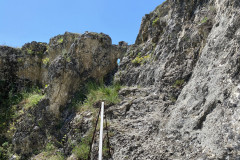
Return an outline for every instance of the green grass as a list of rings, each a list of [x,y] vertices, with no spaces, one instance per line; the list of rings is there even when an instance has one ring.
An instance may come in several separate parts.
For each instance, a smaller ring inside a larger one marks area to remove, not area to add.
[[[94,128],[91,128],[88,132],[86,136],[83,138],[82,139],[80,143],[74,146],[73,151],[72,149],[72,153],[74,153],[77,157],[78,159],[83,160],[87,160],[89,152],[92,139],[94,130]],[[108,153],[109,148],[108,147],[107,142],[107,138],[105,138],[103,144],[103,157],[108,157],[108,159],[110,155]],[[100,121],[99,119],[98,125],[96,129],[96,132],[99,132],[100,126]],[[109,137],[112,137],[113,135],[114,134],[110,132],[109,135]],[[106,128],[106,124],[104,122],[104,129]],[[95,126],[94,121],[92,125]],[[108,124],[108,128],[110,126],[109,122]],[[96,140],[96,137],[95,138]]]
[[[90,145],[91,143],[94,130],[92,127],[88,132],[86,136],[83,138],[82,138],[80,143],[75,146],[74,147],[72,151],[72,153],[73,153],[79,158],[77,159],[83,160],[87,160],[90,149]],[[92,125],[95,126],[95,124]]]
[[[102,101],[103,101],[107,104],[115,104],[119,102],[120,100],[118,96],[118,92],[121,88],[122,87],[118,84],[115,84],[111,86],[106,86],[102,84],[98,85],[97,83],[92,83],[92,82],[87,84],[87,88],[88,92],[86,96],[86,100],[84,101],[84,105],[91,106],[97,102]]]
[[[77,107],[78,111],[82,112],[86,110],[89,110],[93,112],[93,116],[92,125],[93,126],[97,125],[95,123],[97,116],[96,111],[97,113],[97,109],[92,106],[98,102],[102,101],[106,102],[104,103],[109,105],[118,103],[120,100],[118,96],[118,93],[121,88],[120,84],[116,84],[108,86],[104,85],[103,82],[99,83],[91,82],[87,83],[87,84],[85,88],[86,92],[84,93],[80,92],[75,96],[78,97],[73,100],[73,104],[77,106],[74,107]],[[82,138],[80,143],[74,145],[72,152],[76,155],[78,159],[85,160],[87,160],[90,148],[90,146],[94,130],[94,128],[90,128],[88,132],[84,138]],[[108,144],[104,141],[103,151],[103,155],[104,157],[108,157],[108,148],[106,144]],[[96,127],[96,132],[100,131],[99,130],[99,123],[97,129]],[[106,125],[104,122],[104,127],[106,127]],[[107,126],[110,126],[109,122]]]
[[[49,142],[49,144],[48,142],[45,148],[45,151],[48,152],[54,151],[56,148],[54,145],[55,144],[53,144]]]
[[[16,130],[16,129],[15,125],[19,118],[21,116],[26,112],[24,111],[31,109],[29,108],[33,107],[38,104],[38,102],[45,96],[41,94],[41,90],[37,88],[32,88],[28,90],[25,90],[19,93],[20,94],[15,96],[17,96],[16,100],[13,101],[12,104],[15,104],[11,106],[11,110],[12,114],[9,120],[10,120],[10,124],[9,122],[7,129],[8,128],[7,132],[8,134],[7,136],[11,139],[13,136]],[[9,93],[12,94],[12,92]]]
[[[60,44],[64,43],[63,42],[63,38],[60,38],[56,41]]]
[[[15,91],[14,89],[10,90],[4,104],[5,104],[6,108],[0,108],[0,133],[2,132],[6,132],[9,134],[5,135],[9,138],[12,138],[16,130],[15,125],[21,115],[22,116],[25,112],[25,111],[38,104],[38,103],[44,96],[43,94],[42,96],[41,90],[35,87],[36,88],[29,88],[24,90],[20,92]]]
[[[208,21],[208,17],[204,17],[201,21],[201,24],[203,24],[207,22]]]
[[[18,104],[29,97],[31,93],[36,92],[40,93],[40,90],[35,88],[29,88],[22,91],[17,91],[13,85],[12,88],[11,87],[7,93],[7,91],[9,89],[6,89],[7,85],[8,84],[0,80],[0,87],[3,92],[5,88],[6,91],[4,92],[0,93],[0,101],[2,105],[1,107],[0,105],[0,132],[4,130],[8,125],[9,121],[10,121],[15,118],[16,118],[16,113],[15,115],[16,109],[18,107],[14,107]]]
[[[177,79],[173,85],[173,87],[178,88],[176,87],[180,87],[184,84],[184,80],[182,79],[178,80]]]
[[[64,160],[65,159],[63,155],[59,152],[55,153],[56,154],[51,156],[47,159],[50,160]]]
[[[43,98],[44,98],[44,95],[42,95],[38,93],[33,93],[31,94],[30,94],[28,98],[26,100],[25,109],[28,109],[38,104],[39,101]]]
[[[38,104],[39,101],[43,98],[44,98],[45,95],[42,95],[41,90],[36,87],[33,87],[33,88],[26,90],[23,91],[19,93],[20,94],[15,96],[17,96],[15,101],[17,101],[12,103],[14,104],[25,104],[22,106],[26,109],[28,109]],[[13,95],[9,96],[12,97],[12,96]]]
[[[45,148],[40,154],[39,152],[38,158],[40,159],[55,160],[63,160],[65,159],[63,154],[57,150],[57,147],[53,146],[55,145],[49,142],[45,147]]]
[[[75,146],[72,152],[76,155],[78,159],[83,160],[87,160],[88,158],[89,151],[90,149],[89,144],[83,143],[78,144],[80,145]]]
[[[12,139],[13,136],[16,130],[15,126],[18,121],[19,120],[21,115],[23,115],[25,111],[25,107],[30,107],[37,104],[42,97],[43,99],[43,95],[41,94],[41,90],[36,87],[31,88],[27,87],[23,90],[18,89],[18,88],[19,87],[14,84],[8,84],[10,83],[4,81],[0,81],[0,90],[2,91],[0,94],[0,147],[0,159],[8,159],[8,157],[5,157],[10,153],[6,153],[10,151],[11,145],[6,146],[7,143],[3,143]]]
[[[21,58],[17,58],[18,63],[22,63],[23,61],[23,59]]]
[[[87,110],[89,110],[95,112],[95,110],[93,107],[93,105],[101,101],[104,101],[106,105],[112,105],[117,103],[121,101],[120,100],[118,96],[118,92],[121,88],[122,87],[118,84],[107,86],[102,83],[88,82],[85,87],[77,92],[74,97],[72,101],[72,103],[70,107],[72,107],[76,108],[77,111],[81,112]]]
[[[159,20],[159,18],[155,18],[157,19],[153,20],[152,24],[153,26],[157,25],[157,23]]]

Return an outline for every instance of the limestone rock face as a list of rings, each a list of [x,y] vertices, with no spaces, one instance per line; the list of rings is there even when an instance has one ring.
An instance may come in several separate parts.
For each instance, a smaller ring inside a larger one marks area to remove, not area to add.
[[[44,60],[47,48],[47,45],[48,44],[39,42],[39,43],[33,41],[33,42],[25,44],[22,48],[22,52],[23,56],[18,58],[19,65],[20,67],[17,73],[17,75],[19,78],[20,79],[26,79],[32,81],[37,83],[35,84],[45,84],[46,82],[47,68],[43,66],[45,65],[43,60]]]
[[[83,34],[78,34],[66,32],[65,34],[54,37],[50,40],[49,44],[33,42],[25,44],[21,49],[18,49],[5,46],[0,46],[0,85],[1,89],[5,88],[0,95],[1,95],[0,103],[2,112],[6,111],[2,107],[3,96],[8,97],[8,92],[13,88],[14,93],[29,86],[36,85],[44,88],[45,98],[43,99],[31,109],[24,111],[14,126],[16,128],[12,139],[13,149],[14,153],[21,155],[21,158],[25,159],[32,155],[36,150],[41,149],[47,144],[50,135],[58,139],[62,133],[56,131],[56,129],[62,119],[66,113],[59,112],[65,109],[73,94],[84,86],[88,79],[99,81],[105,78],[110,79],[116,70],[117,68],[117,59],[123,56],[129,46],[124,42],[120,42],[119,45],[113,45],[110,37],[106,34],[100,33],[87,32]]]
[[[64,105],[68,99],[70,95],[77,91],[79,88],[79,86],[89,79],[94,79],[99,80],[105,77],[106,75],[115,71],[117,67],[117,60],[120,56],[124,54],[126,46],[119,47],[121,46],[112,45],[111,39],[109,36],[102,33],[99,34],[90,32],[85,33],[73,39],[69,38],[77,35],[73,34],[71,37],[68,33],[63,35],[63,39],[62,46],[62,52],[52,61],[50,67],[49,65],[48,80],[49,88],[47,93],[50,100],[50,110],[57,114],[59,111],[59,107]],[[74,40],[68,49],[70,40]],[[53,51],[49,51],[50,58],[55,56],[51,56],[52,52]],[[49,41],[53,44],[54,38]]]
[[[45,51],[47,50],[47,44],[45,43],[38,43],[34,41],[33,42],[25,44],[21,49],[19,48],[13,48],[5,46],[0,46],[0,58],[1,56],[0,64],[0,68],[1,80],[9,81],[10,78],[14,76],[16,81],[17,79],[19,84],[22,81],[26,81],[26,84],[29,80],[33,83],[38,84],[45,83],[43,82],[47,80],[45,79],[44,78],[44,73],[45,75],[47,70],[42,67],[43,65],[42,59],[43,59]]]
[[[122,96],[125,98],[120,105],[116,106],[114,110],[120,110],[122,114],[115,112],[113,122],[117,133],[113,141],[115,147],[114,159],[123,159],[127,157],[131,159],[240,159],[239,124],[239,110],[240,106],[239,99],[239,62],[240,50],[239,46],[240,28],[240,2],[235,0],[184,1],[168,0],[151,13],[144,17],[142,23],[135,45],[129,48],[127,52],[121,61],[118,73],[114,76],[125,85],[134,86],[138,85],[144,87],[141,91],[141,89],[131,88],[127,92],[129,96]],[[148,88],[147,92],[144,88]]]
[[[118,104],[107,106],[105,111],[109,124],[111,151],[113,160],[132,159],[146,160],[177,159],[183,160],[194,159],[202,160],[219,159],[240,159],[240,96],[240,0],[167,0],[152,12],[144,16],[135,44],[129,46],[124,42],[119,42],[119,45],[112,45],[111,39],[108,35],[89,32],[83,34],[67,33],[52,38],[48,45],[34,42],[27,44],[21,49],[17,49],[4,46],[0,46],[0,82],[6,81],[24,86],[25,81],[37,84],[46,85],[45,91],[46,97],[39,102],[33,109],[24,114],[16,126],[16,130],[12,142],[15,153],[21,155],[22,159],[30,157],[35,150],[43,149],[48,141],[54,142],[59,152],[69,159],[77,159],[72,146],[80,144],[84,138],[89,138],[96,116],[94,111],[83,109],[77,113],[68,107],[72,100],[72,95],[90,79],[100,80],[105,77],[110,77],[114,75],[114,80],[121,83],[124,87],[118,92],[121,100]],[[93,150],[97,152],[97,141],[94,141]],[[43,152],[33,157],[42,157]],[[118,67],[117,58],[122,59]],[[97,155],[92,154],[92,160]],[[97,109],[97,102],[93,108]]]
[[[79,34],[66,32],[65,34],[51,38],[49,44],[33,42],[25,44],[21,49],[17,49],[9,47],[1,46],[0,51],[1,60],[0,61],[0,70],[1,80],[10,81],[10,79],[15,79],[15,83],[25,85],[30,82],[42,86],[48,86],[47,93],[50,100],[50,106],[48,109],[56,113],[56,116],[59,112],[59,107],[65,105],[70,95],[74,93],[79,88],[81,84],[84,85],[84,80],[91,79],[99,80],[116,71],[118,58],[123,56],[128,46],[125,42],[120,42],[119,45],[112,45],[111,39],[108,35],[101,33],[100,34],[91,32],[87,32],[83,34]]]
[[[58,55],[62,55],[67,54],[71,46],[74,42],[80,35],[81,34],[66,32],[62,35],[59,35],[54,37],[50,39],[49,44],[48,52],[49,54],[50,62],[52,62]]]

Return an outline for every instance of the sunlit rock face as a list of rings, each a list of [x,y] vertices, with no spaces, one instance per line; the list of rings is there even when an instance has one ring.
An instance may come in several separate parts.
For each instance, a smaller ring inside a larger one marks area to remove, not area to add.
[[[78,87],[82,84],[88,79],[94,79],[98,80],[102,79],[107,75],[114,72],[117,67],[117,59],[125,53],[127,46],[113,45],[110,37],[102,33],[99,34],[90,32],[85,33],[77,36],[76,34],[66,33],[64,35],[55,37],[50,40],[50,44],[49,55],[54,58],[49,67],[48,74],[48,81],[49,85],[48,96],[51,104],[49,109],[57,114],[59,107],[64,105],[68,99],[68,95],[70,95],[80,88]],[[54,45],[55,41],[62,43]],[[58,50],[63,51],[60,53],[53,53],[58,51]],[[71,40],[73,42],[69,45]]]
[[[22,155],[23,159],[28,157],[35,151],[42,148],[47,142],[47,136],[54,134],[58,137],[60,133],[53,132],[61,119],[62,114],[59,110],[64,110],[68,102],[71,101],[71,96],[78,90],[87,83],[87,80],[101,81],[103,79],[111,80],[117,68],[117,59],[122,56],[126,52],[128,45],[124,42],[120,42],[119,45],[113,45],[110,37],[106,34],[100,33],[87,32],[83,34],[78,34],[66,32],[65,34],[54,37],[50,40],[49,44],[37,42],[26,43],[22,48],[14,48],[6,46],[0,46],[0,75],[1,99],[0,103],[2,112],[6,111],[8,108],[3,109],[4,97],[6,101],[9,97],[9,92],[19,92],[27,88],[36,87],[42,88],[44,97],[36,106],[29,110],[23,110],[23,116],[18,117],[18,122],[14,126],[15,133],[14,133],[12,142],[13,146],[13,151],[17,154]],[[0,135],[6,138],[7,132],[2,130]],[[25,107],[21,104],[18,104],[17,108]]]
[[[119,92],[120,103],[111,104],[106,107],[106,113],[110,132],[111,156],[113,160],[132,159],[146,160],[175,159],[240,159],[240,132],[240,124],[239,120],[240,108],[240,46],[240,2],[236,0],[167,0],[152,12],[144,16],[135,44],[129,46],[124,42],[119,42],[119,45],[112,45],[111,39],[108,35],[89,32],[83,34],[67,33],[52,38],[48,44],[33,42],[25,45],[22,49],[18,49],[4,46],[0,46],[0,74],[1,82],[4,81],[0,87],[15,83],[24,88],[24,83],[38,85],[44,87],[43,92],[46,96],[31,110],[27,111],[16,123],[16,129],[12,141],[14,153],[24,158],[40,159],[45,156],[43,152],[33,155],[35,150],[43,149],[48,142],[54,143],[55,147],[65,158],[74,159],[80,158],[73,151],[74,145],[78,145],[93,132],[96,119],[96,113],[100,103],[95,103],[91,109],[76,111],[69,107],[74,98],[74,94],[91,79],[98,81],[107,77],[107,81],[120,83],[123,87]],[[93,143],[93,152],[90,159],[96,159],[98,140]],[[119,58],[121,63],[116,64]],[[6,86],[4,92],[8,91]],[[32,138],[37,137],[38,141]],[[97,133],[95,138],[99,138]]]
[[[239,159],[239,126],[238,117],[240,104],[239,101],[239,64],[240,50],[239,46],[240,28],[240,2],[235,0],[186,1],[168,0],[143,18],[139,34],[134,45],[130,47],[121,61],[119,70],[114,76],[123,84],[130,86],[138,86],[138,88],[129,88],[121,105],[113,110],[123,109],[124,114],[115,113],[117,118],[113,120],[117,127],[115,127],[118,132],[113,141],[115,148],[114,159],[123,159],[127,157],[135,159]],[[142,92],[140,87],[143,87]]]

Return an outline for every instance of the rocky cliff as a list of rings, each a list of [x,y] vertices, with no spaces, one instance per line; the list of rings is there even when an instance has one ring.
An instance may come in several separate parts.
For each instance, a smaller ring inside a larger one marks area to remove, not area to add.
[[[104,91],[105,95],[114,95],[110,90],[106,91],[101,86],[99,91],[86,94],[84,84],[92,80],[105,82],[105,86],[119,83],[123,86],[118,92],[119,101],[103,98],[97,99],[107,101],[106,115],[108,120],[108,129],[111,135],[109,152],[104,154],[104,158],[117,160],[128,159],[147,159],[151,160],[172,159],[240,159],[240,124],[239,120],[240,94],[239,78],[240,66],[239,55],[240,33],[240,2],[236,0],[168,0],[144,17],[135,44],[128,46],[125,42],[121,42],[117,45],[112,45],[110,37],[104,34],[89,33],[79,34],[67,33],[55,37],[50,40],[49,44],[33,42],[25,45],[20,49],[2,46],[0,50],[1,89],[5,91],[1,93],[1,110],[4,115],[12,115],[10,108],[14,108],[18,115],[12,118],[2,120],[1,126],[3,129],[1,133],[2,152],[5,157],[27,159],[49,159],[54,157],[58,159],[87,159],[89,148],[88,139],[92,137],[99,104],[96,100],[87,108],[91,99],[95,99]],[[7,103],[3,100],[12,98],[7,92],[19,93],[23,88],[34,85],[43,88],[41,100],[32,107],[26,107],[26,102],[21,101],[17,104]],[[94,141],[91,159],[96,159],[97,141]],[[76,101],[81,103],[78,110],[72,108]],[[118,67],[117,58],[122,59]],[[13,133],[10,137],[7,133]]]

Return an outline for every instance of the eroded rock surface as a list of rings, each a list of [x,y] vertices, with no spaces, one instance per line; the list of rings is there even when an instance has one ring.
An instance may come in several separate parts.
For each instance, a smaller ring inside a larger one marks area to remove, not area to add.
[[[76,113],[67,106],[72,100],[72,95],[84,84],[90,79],[99,80],[114,73],[114,80],[121,83],[124,87],[119,91],[120,103],[106,107],[106,113],[109,124],[112,159],[116,160],[129,159],[141,160],[180,159],[184,160],[189,159],[240,159],[240,124],[239,120],[240,105],[239,101],[240,87],[239,83],[240,63],[240,2],[236,0],[168,0],[144,17],[135,44],[128,46],[125,42],[121,42],[117,45],[112,45],[110,37],[102,33],[98,34],[89,32],[83,34],[67,33],[51,38],[49,45],[32,43],[27,45],[25,49],[16,49],[8,47],[1,47],[0,72],[3,81],[8,77],[9,82],[16,82],[20,84],[21,79],[26,79],[33,83],[49,84],[45,89],[46,97],[32,110],[27,113],[19,123],[13,141],[15,153],[30,157],[36,149],[43,148],[51,135],[58,149],[64,154],[65,158],[76,159],[76,155],[72,151],[72,144],[77,144],[87,137],[92,130],[95,113],[91,111],[80,111]],[[31,67],[29,72],[23,77],[24,70],[17,59],[28,52],[33,56],[22,56],[33,58],[27,62],[20,62]],[[94,141],[92,159],[96,156],[98,140]],[[32,158],[42,157],[42,152]],[[40,141],[34,141],[31,137],[37,137]],[[39,50],[44,52],[41,56],[37,54]],[[122,59],[118,67],[117,58]],[[62,139],[61,144],[57,142]]]
[[[20,115],[13,129],[15,131],[12,142],[14,153],[21,155],[24,160],[32,154],[46,145],[50,136],[55,137],[57,143],[62,135],[63,136],[61,132],[54,132],[59,129],[60,123],[65,123],[65,118],[70,118],[65,116],[65,113],[59,112],[66,109],[67,105],[71,102],[71,98],[75,92],[81,89],[89,79],[91,80],[100,81],[104,79],[110,80],[117,68],[117,59],[125,53],[128,46],[125,42],[120,42],[119,45],[112,45],[112,40],[108,35],[101,33],[86,32],[83,34],[78,34],[66,32],[64,35],[59,35],[51,39],[49,43],[50,44],[33,42],[25,44],[23,47],[18,49],[5,46],[0,46],[0,62],[1,88],[4,88],[3,95],[7,98],[9,97],[8,91],[12,91],[17,92],[32,85],[36,85],[44,88],[44,92],[46,95],[38,104],[31,109],[25,110]],[[71,116],[75,114],[71,111],[67,110],[66,116]]]
[[[126,52],[127,46],[122,46],[122,50],[120,46],[113,45],[110,37],[102,33],[99,34],[95,33],[87,32],[83,34],[76,37],[69,48],[65,48],[64,41],[58,45],[63,45],[63,52],[54,59],[49,67],[48,80],[49,85],[48,96],[51,104],[49,109],[58,115],[59,107],[64,105],[68,99],[71,94],[75,93],[81,84],[83,85],[86,80],[91,79],[95,79],[99,80],[104,78],[108,74],[112,73],[116,70],[117,66],[117,60],[120,56],[124,54],[124,47]],[[68,37],[70,33],[67,33],[66,36]],[[67,39],[67,43],[69,43],[69,39]],[[50,42],[54,40],[52,38]]]
[[[117,135],[112,141],[116,149],[114,155],[114,159],[204,159],[240,159],[239,140],[239,105],[238,95],[239,85],[239,33],[240,35],[239,10],[240,6],[238,1],[231,0],[217,1],[173,1],[169,0],[148,15],[144,17],[138,37],[135,45],[130,48],[122,60],[120,66],[119,71],[116,76],[123,83],[131,86],[138,85],[151,88],[150,93],[155,94],[160,98],[156,100],[147,99],[147,96],[138,96],[133,89],[132,94],[137,97],[132,101],[120,104],[113,110],[118,110],[127,105],[131,109],[121,111],[122,117],[114,116],[113,122],[118,122],[113,126],[117,131]],[[139,63],[135,63],[136,56],[147,60]],[[139,94],[144,94],[143,90]],[[145,56],[150,55],[150,58]]]

